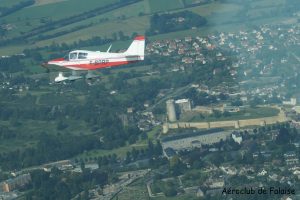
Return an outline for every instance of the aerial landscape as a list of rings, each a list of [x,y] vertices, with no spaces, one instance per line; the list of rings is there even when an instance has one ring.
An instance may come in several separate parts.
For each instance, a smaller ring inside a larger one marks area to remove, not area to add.
[[[212,200],[229,199],[297,200],[300,196],[300,0],[70,0],[0,0],[0,200],[135,200]]]

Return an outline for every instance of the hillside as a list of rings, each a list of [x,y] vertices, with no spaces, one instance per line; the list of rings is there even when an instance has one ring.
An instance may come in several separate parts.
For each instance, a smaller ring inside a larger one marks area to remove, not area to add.
[[[250,26],[257,25],[275,20],[285,20],[287,16],[284,9],[280,10],[275,6],[282,5],[283,7],[287,4],[287,0],[276,1],[275,5],[271,0],[255,1],[251,1],[241,4],[238,0],[216,1],[204,1],[200,4],[199,1],[187,0],[165,1],[161,4],[159,0],[129,0],[125,1],[113,0],[89,0],[88,3],[78,0],[38,0],[32,5],[18,9],[6,16],[0,18],[2,29],[0,37],[0,56],[20,53],[26,48],[33,48],[46,46],[54,43],[61,44],[62,42],[69,44],[97,36],[104,38],[113,38],[121,34],[131,37],[133,33],[144,34],[149,29],[151,16],[156,13],[169,12],[176,12],[188,10],[204,17],[209,21],[205,27],[170,33],[166,35],[158,35],[149,39],[156,39],[172,37],[181,37],[191,35],[205,35],[217,31],[233,31]],[[16,1],[0,0],[3,7],[10,8],[23,1]],[[247,8],[247,12],[243,11]],[[276,11],[277,15],[273,15]]]

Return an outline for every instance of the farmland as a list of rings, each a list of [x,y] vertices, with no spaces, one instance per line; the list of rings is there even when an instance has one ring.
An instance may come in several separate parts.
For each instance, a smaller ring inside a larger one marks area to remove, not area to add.
[[[20,1],[18,0],[0,0],[1,7],[10,7],[18,3]]]
[[[144,0],[123,7],[117,8],[99,15],[81,20],[73,23],[44,32],[43,35],[53,35],[57,33],[74,29],[79,26],[89,25],[89,26],[60,35],[56,37],[45,39],[39,39],[39,35],[35,35],[30,38],[30,43],[6,45],[0,46],[0,55],[9,55],[22,52],[26,48],[43,47],[48,45],[65,43],[70,44],[80,40],[86,40],[97,35],[103,38],[111,38],[113,34],[117,34],[121,32],[131,38],[133,33],[144,34],[149,27],[152,14],[156,12],[162,12],[166,10],[173,12],[188,10],[208,18],[208,26],[198,28],[157,35],[149,37],[150,40],[157,40],[173,38],[181,38],[187,36],[204,36],[212,33],[225,31],[232,32],[247,28],[248,24],[236,19],[236,15],[243,11],[243,5],[239,5],[234,3],[225,3],[215,2],[188,7],[184,8],[185,5],[194,5],[192,1],[183,1],[179,0],[170,4],[166,3],[161,5],[155,0]],[[91,0],[88,4],[78,0],[59,1],[39,0],[36,5],[26,8],[2,18],[7,23],[15,25],[14,29],[8,31],[6,37],[16,37],[25,32],[46,24],[49,19],[54,20],[58,20],[70,17],[78,13],[78,10],[71,10],[72,6],[76,4],[80,6],[80,12],[88,11],[94,8],[107,5],[113,2],[107,0],[101,1]],[[248,119],[277,115],[277,111],[265,109],[262,117],[257,110],[250,110],[248,112],[233,114],[229,117],[222,117],[218,119],[211,117],[204,119],[199,119],[199,115],[192,115],[182,116],[184,121],[216,121],[232,120],[237,118],[244,119]],[[31,133],[33,136],[39,134],[39,130],[43,128],[53,135],[56,132],[58,120],[51,123],[46,123],[42,121],[35,123],[25,120],[15,128],[18,132]],[[70,99],[67,94],[63,99],[59,96],[52,102],[48,101],[47,92],[43,93],[37,93],[29,91],[28,94],[34,96],[37,105],[59,104],[63,104],[66,98],[70,104],[86,102],[86,96],[82,95],[75,99]],[[124,68],[115,70],[109,75],[103,77],[102,81],[108,89],[111,87],[110,80],[115,77],[121,72],[129,72],[131,69],[143,73],[152,67],[148,65],[129,68]],[[270,0],[264,0],[262,5],[255,2],[251,3],[248,13],[254,15],[265,12],[271,12],[275,9]],[[92,132],[86,123],[78,123],[71,120],[67,121],[68,127],[64,130],[71,134],[78,135],[82,134],[79,130],[83,128],[87,129],[84,134],[92,134]],[[248,23],[252,24],[262,24],[266,22],[272,22],[274,19],[279,20],[285,20],[284,16],[274,16],[266,18],[255,18]],[[44,72],[44,70],[39,68],[37,63],[28,62],[26,62],[27,72],[30,76],[36,76],[31,74]],[[130,41],[117,39],[113,44],[112,51],[125,48],[129,45]],[[101,46],[83,47],[92,50],[100,50],[105,51],[108,47],[108,43]],[[49,53],[44,50],[40,52],[45,60]],[[137,78],[133,78],[127,81],[132,84],[137,81]],[[141,76],[140,79],[145,80],[154,77],[146,76]],[[4,146],[0,144],[2,151],[12,145]],[[94,154],[107,154],[107,152],[99,151]],[[276,2],[281,5],[286,2],[283,0]],[[24,145],[35,145],[24,142]],[[58,11],[58,15],[50,15]],[[62,7],[67,10],[57,10],[57,8],[62,9]],[[9,3],[7,0],[1,0],[4,2]],[[48,93],[50,88],[45,88]],[[11,104],[15,102],[5,102]],[[120,94],[120,98],[124,98]],[[48,76],[55,76],[51,74]]]
[[[271,117],[276,116],[279,114],[279,110],[275,108],[269,107],[260,107],[258,108],[251,108],[245,109],[245,110],[230,114],[231,115],[227,116],[216,117],[212,115],[206,116],[204,116],[204,118],[196,112],[196,113],[193,112],[189,113],[185,113],[181,118],[182,121],[190,121],[194,122],[199,121],[209,121],[207,122],[216,121],[236,120],[239,119],[239,120],[246,119],[250,119],[267,117]]]
[[[184,8],[184,6],[182,0],[163,0],[165,1],[157,0],[148,0],[149,2],[150,9],[152,13],[164,11],[167,11],[177,9]]]
[[[97,14],[96,16],[86,18],[61,26],[57,26],[42,33],[35,34],[29,37],[30,43],[6,45],[0,47],[0,54],[4,55],[8,54],[21,53],[24,48],[42,47],[55,43],[59,44],[63,42],[69,43],[90,38],[96,36],[111,38],[113,34],[117,33],[121,31],[130,37],[133,33],[144,34],[149,27],[149,23],[151,15],[157,12],[189,10],[207,18],[208,22],[207,27],[200,28],[196,30],[188,30],[150,37],[150,39],[161,39],[171,37],[183,37],[189,35],[205,35],[217,31],[236,31],[242,28],[247,28],[247,23],[254,24],[259,24],[269,22],[276,19],[284,19],[283,16],[272,16],[264,17],[265,14],[272,13],[276,11],[273,4],[270,0],[256,1],[250,3],[247,14],[251,17],[245,23],[236,17],[243,11],[244,6],[236,3],[224,3],[216,2],[197,4],[197,1],[187,0],[172,0],[168,1],[150,0],[142,0],[129,5],[111,10],[107,12]],[[35,5],[28,7],[0,19],[8,24],[11,24],[14,28],[6,33],[6,38],[13,38],[22,36],[25,33],[33,30],[39,27],[45,26],[45,24],[59,20],[64,20],[80,13],[88,12],[94,9],[103,7],[118,1],[119,0],[106,0],[102,1],[90,0],[88,4],[79,0],[70,0],[66,1],[56,0],[38,0]],[[276,5],[284,5],[286,0],[276,1]],[[12,1],[2,0],[3,3],[12,4]]]

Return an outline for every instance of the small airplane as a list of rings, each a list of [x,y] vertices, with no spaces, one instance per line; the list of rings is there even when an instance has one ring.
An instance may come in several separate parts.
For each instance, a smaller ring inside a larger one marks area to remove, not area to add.
[[[73,70],[71,76],[67,77],[64,76],[63,72],[59,72],[58,76],[53,80],[56,82],[62,82],[68,80],[72,81],[83,78],[81,76],[77,75],[77,71],[88,71],[87,76],[86,74],[86,79],[90,79],[96,77],[96,76],[92,74],[92,70],[102,69],[105,68],[118,66],[140,61],[144,60],[145,44],[145,36],[136,36],[133,41],[129,47],[125,52],[121,53],[110,53],[111,45],[106,52],[94,51],[80,50],[76,50],[72,51],[67,55],[63,58],[59,58],[51,60],[43,65],[54,65]]]

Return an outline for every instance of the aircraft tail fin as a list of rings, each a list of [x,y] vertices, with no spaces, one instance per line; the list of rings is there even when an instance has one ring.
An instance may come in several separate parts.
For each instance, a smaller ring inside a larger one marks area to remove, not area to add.
[[[139,56],[140,61],[141,60],[144,60],[145,48],[145,37],[143,36],[137,36],[131,44],[125,53],[126,55],[131,56]]]

